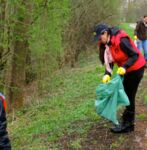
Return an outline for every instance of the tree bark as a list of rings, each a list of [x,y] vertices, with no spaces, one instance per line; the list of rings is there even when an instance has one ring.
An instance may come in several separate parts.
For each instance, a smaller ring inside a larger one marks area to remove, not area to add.
[[[5,85],[6,95],[9,102],[9,111],[11,111],[14,109],[19,108],[23,106],[24,92],[25,74],[26,60],[28,49],[28,32],[30,20],[29,13],[25,13],[22,11],[24,11],[28,12],[29,2],[28,0],[25,0],[25,2],[22,0],[20,5],[24,5],[22,6],[26,9],[21,11],[22,7],[17,7],[17,6],[13,8],[15,12],[14,13],[15,16],[17,16],[17,19],[12,21],[9,16],[9,24],[8,26],[13,23],[13,26],[10,26],[10,30],[8,38],[9,40],[7,41],[10,41],[9,46],[11,53],[11,54],[7,63],[6,80],[6,87]]]

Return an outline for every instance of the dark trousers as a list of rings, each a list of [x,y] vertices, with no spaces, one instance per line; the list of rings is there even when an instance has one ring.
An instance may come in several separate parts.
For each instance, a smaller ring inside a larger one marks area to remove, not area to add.
[[[11,150],[11,146],[7,131],[6,128],[7,130],[7,124],[6,115],[3,105],[2,101],[0,99],[0,150]]]
[[[143,76],[144,72],[144,67],[143,67],[135,71],[133,71],[131,72],[126,74],[124,77],[123,86],[124,84],[124,89],[129,99],[130,103],[130,105],[126,107],[126,108],[123,114],[123,121],[126,122],[130,122],[134,123],[135,115],[135,98],[139,84]]]

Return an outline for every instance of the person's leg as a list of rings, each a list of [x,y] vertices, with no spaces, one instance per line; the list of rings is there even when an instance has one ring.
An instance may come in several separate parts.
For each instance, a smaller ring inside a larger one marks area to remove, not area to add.
[[[142,53],[143,52],[142,41],[141,40],[137,40],[137,47],[141,52]]]
[[[124,85],[124,89],[129,99],[130,103],[130,105],[126,107],[126,108],[123,115],[123,121],[125,122],[129,122],[134,123],[135,113],[135,98],[139,84],[143,76],[144,70],[144,68],[142,68],[138,70],[127,74],[125,75],[123,85]]]
[[[144,67],[142,67],[142,68],[136,71],[134,71],[125,75],[123,85],[124,85],[124,89],[129,99],[130,103],[130,105],[126,107],[125,111],[124,112],[122,117],[122,121],[120,125],[115,127],[116,128],[111,128],[111,132],[116,133],[124,133],[132,131],[134,131],[134,126],[135,110],[135,98],[138,87],[141,80],[143,76],[144,71]]]
[[[3,105],[2,101],[0,99],[0,150],[11,150],[11,146],[7,131],[6,128],[7,130],[7,124],[6,115]]]
[[[142,43],[144,54],[145,59],[146,61],[146,65],[147,63],[147,40],[144,40]]]

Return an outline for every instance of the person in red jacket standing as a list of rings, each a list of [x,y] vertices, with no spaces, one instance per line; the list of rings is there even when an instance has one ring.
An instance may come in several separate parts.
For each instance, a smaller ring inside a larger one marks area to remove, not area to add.
[[[113,69],[113,64],[117,64],[118,68],[117,73],[122,76],[124,76],[123,85],[124,85],[124,89],[129,99],[130,103],[130,105],[125,107],[126,108],[122,116],[122,120],[119,125],[118,125],[113,128],[111,128],[111,132],[116,133],[124,133],[134,131],[135,111],[135,96],[140,82],[143,76],[144,72],[144,67],[146,63],[146,62],[143,56],[129,36],[122,30],[119,29],[115,27],[110,27],[106,24],[97,24],[94,30],[95,41],[96,39],[98,42],[99,52],[99,56],[100,60],[105,66],[105,73],[102,80],[105,84],[110,81]]]
[[[8,133],[6,129],[7,127],[6,112],[6,103],[4,95],[0,93],[0,150],[11,150],[11,146],[10,141],[8,135]]]

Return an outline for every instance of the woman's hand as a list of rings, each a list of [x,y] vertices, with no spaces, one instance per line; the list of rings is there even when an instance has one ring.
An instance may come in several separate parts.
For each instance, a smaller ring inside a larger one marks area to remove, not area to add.
[[[138,39],[136,35],[134,36],[134,40],[137,40]]]
[[[111,77],[108,75],[104,75],[102,81],[104,83],[106,83],[110,81]]]
[[[117,71],[117,74],[122,75],[124,75],[126,73],[126,69],[122,67],[119,67]]]

